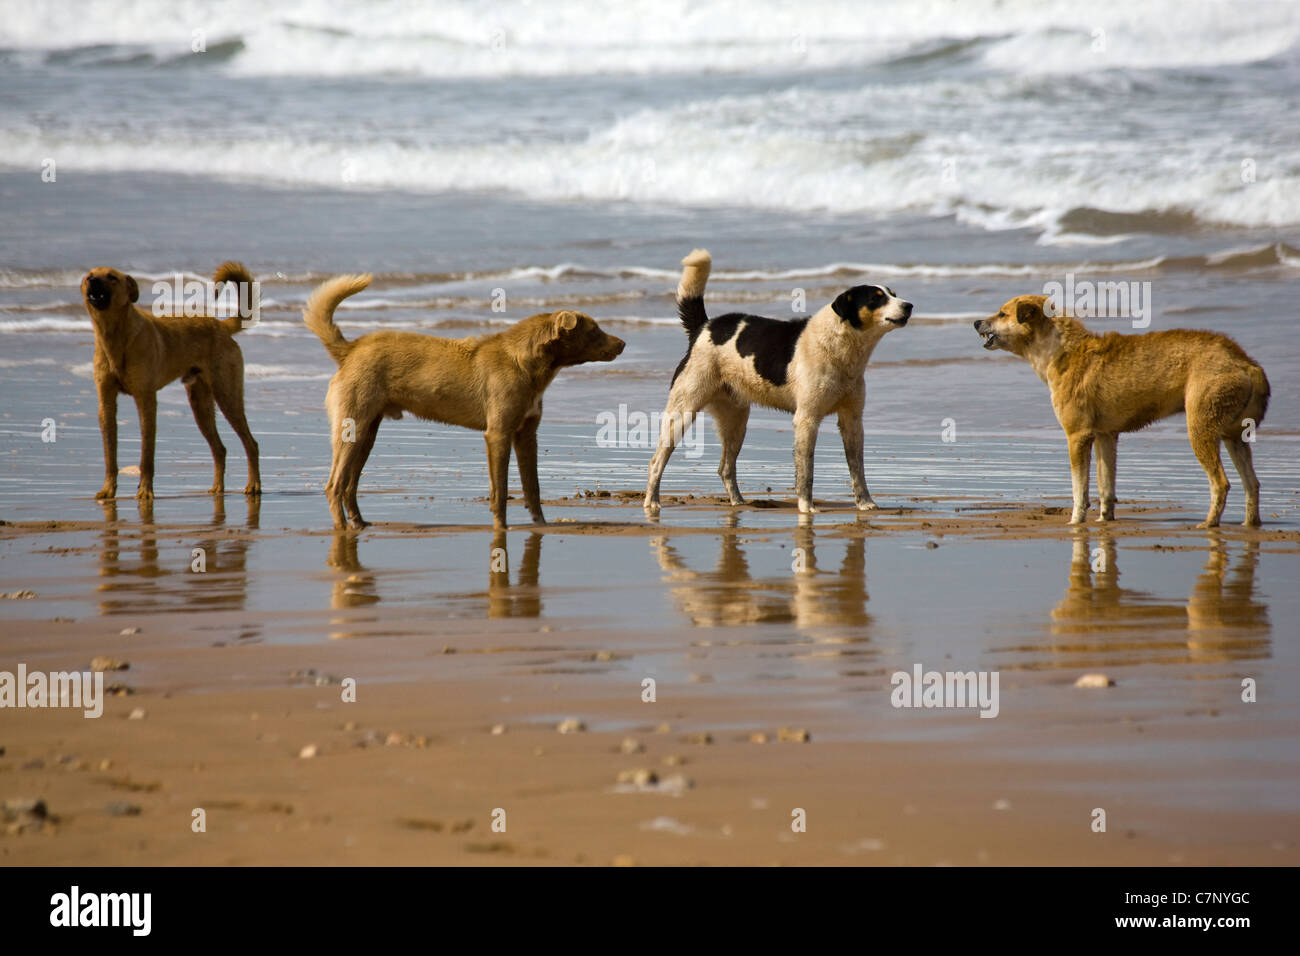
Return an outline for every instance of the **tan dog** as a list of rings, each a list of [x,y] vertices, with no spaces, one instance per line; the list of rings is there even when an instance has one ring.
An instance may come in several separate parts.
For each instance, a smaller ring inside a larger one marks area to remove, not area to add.
[[[248,459],[249,479],[244,491],[247,496],[261,494],[257,445],[245,420],[243,393],[244,366],[241,350],[232,337],[243,327],[239,314],[222,320],[207,316],[157,317],[138,307],[139,287],[134,277],[103,266],[87,273],[80,286],[94,328],[95,342],[93,370],[99,401],[99,418],[105,458],[105,483],[95,498],[112,499],[117,492],[117,397],[120,392],[130,395],[137,404],[142,438],[138,499],[146,501],[153,497],[157,391],[178,378],[184,382],[197,425],[209,445],[215,463],[212,494],[223,495],[226,450],[217,433],[214,405],[219,407],[240,438]],[[215,271],[215,284],[231,281],[252,284],[252,277],[240,263],[226,262]]]
[[[1026,359],[1049,388],[1054,411],[1067,436],[1072,472],[1073,498],[1072,525],[1086,521],[1090,459],[1094,442],[1098,450],[1097,474],[1101,493],[1100,521],[1114,519],[1117,434],[1138,430],[1160,419],[1186,411],[1189,441],[1211,484],[1211,504],[1205,521],[1197,527],[1217,527],[1230,489],[1220,459],[1219,442],[1225,443],[1246,490],[1246,526],[1259,526],[1259,483],[1253,468],[1251,447],[1242,434],[1263,422],[1271,389],[1264,372],[1233,340],[1222,334],[1192,330],[1166,330],[1137,335],[1094,334],[1075,318],[1044,314],[1045,295],[1025,295],[1008,300],[996,315],[973,323],[988,349],[1001,349]]]
[[[340,366],[329,386],[325,405],[330,418],[333,459],[326,491],[335,527],[365,527],[357,502],[357,485],[383,417],[398,419],[405,410],[420,418],[485,432],[490,480],[490,505],[495,527],[505,529],[508,464],[513,445],[527,507],[535,522],[544,524],[537,472],[537,431],[541,418],[543,392],[561,368],[594,361],[611,361],[621,353],[626,343],[603,332],[592,317],[572,311],[536,314],[500,333],[462,339],[448,339],[409,332],[376,332],[348,342],[334,323],[333,313],[340,302],[370,285],[371,275],[342,275],[326,281],[313,292],[304,310],[304,320]]]

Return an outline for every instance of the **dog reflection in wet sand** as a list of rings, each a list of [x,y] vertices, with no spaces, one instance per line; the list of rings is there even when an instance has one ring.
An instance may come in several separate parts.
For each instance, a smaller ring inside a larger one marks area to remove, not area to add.
[[[505,532],[499,531],[493,534],[488,560],[488,583],[486,595],[486,617],[491,618],[539,617],[543,609],[539,580],[542,533],[531,532],[525,539],[514,586],[510,580],[510,560]],[[327,564],[338,572],[332,586],[331,609],[338,610],[370,606],[381,601],[376,575],[359,560],[357,535],[337,532],[332,539]],[[337,625],[360,623],[360,619],[333,618],[330,623]],[[360,632],[336,632],[330,638],[341,638],[361,636]],[[370,623],[379,618],[369,618]]]
[[[865,538],[845,539],[846,554],[838,574],[818,568],[813,528],[803,525],[795,529],[793,547],[780,552],[789,569],[785,574],[756,578],[752,573],[739,535],[733,531],[719,534],[721,549],[715,569],[709,572],[692,571],[667,535],[651,538],[651,547],[666,578],[679,611],[698,627],[727,626],[774,622],[795,624],[798,628],[865,627],[871,622],[865,606],[868,598],[865,580]]]
[[[121,526],[117,500],[105,498],[99,502],[105,518],[99,553],[100,614],[139,613],[143,611],[208,610],[242,610],[246,607],[248,584],[247,557],[253,538],[237,532],[223,535],[227,518],[223,497],[213,497],[212,535],[194,540],[183,534],[187,566],[176,566],[170,561],[160,563],[159,533],[154,523],[153,499],[136,499],[139,527]],[[259,528],[261,496],[247,497],[246,529],[253,532]],[[138,559],[124,559],[123,553],[137,551]],[[256,636],[257,630],[240,633],[241,638]]]
[[[1192,661],[1197,662],[1251,659],[1266,655],[1270,628],[1267,605],[1256,599],[1255,576],[1259,558],[1258,542],[1246,541],[1234,563],[1225,542],[1216,534],[1210,535],[1206,561],[1185,603],[1156,601],[1149,592],[1120,587],[1114,536],[1102,534],[1093,539],[1080,532],[1073,541],[1069,580],[1065,594],[1051,613],[1053,635],[1078,637],[1053,646],[1053,653],[1079,655],[1079,665],[1112,666],[1147,662]]]

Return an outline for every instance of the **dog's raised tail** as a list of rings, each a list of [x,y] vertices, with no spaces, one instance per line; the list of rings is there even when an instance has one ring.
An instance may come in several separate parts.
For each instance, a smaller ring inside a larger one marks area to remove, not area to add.
[[[676,298],[679,318],[692,343],[708,320],[703,303],[703,296],[711,268],[711,255],[706,249],[695,249],[682,260],[683,270],[677,290]]]
[[[254,308],[253,297],[256,293],[253,276],[241,262],[227,261],[216,268],[213,277],[213,285],[225,295],[224,284],[235,283],[235,302],[239,304],[239,310],[234,315],[218,320],[233,335],[243,329],[248,309]]]
[[[336,308],[344,299],[367,288],[372,280],[372,274],[348,275],[337,276],[325,281],[312,292],[303,310],[304,323],[317,335],[336,362],[341,365],[353,347],[353,343],[346,340],[334,321],[333,315]]]

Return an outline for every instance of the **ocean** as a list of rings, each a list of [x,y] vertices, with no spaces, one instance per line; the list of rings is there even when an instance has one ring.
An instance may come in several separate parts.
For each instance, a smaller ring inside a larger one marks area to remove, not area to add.
[[[16,4],[0,20],[0,424],[8,455],[0,469],[0,508],[16,519],[49,516],[98,489],[102,467],[90,366],[93,337],[77,285],[89,267],[111,265],[151,284],[205,276],[225,258],[242,259],[262,282],[262,323],[242,334],[250,424],[262,445],[264,484],[296,523],[328,525],[321,489],[329,464],[323,396],[333,365],[299,318],[314,283],[338,271],[373,271],[374,284],[339,310],[345,335],[392,327],[453,336],[486,333],[539,310],[581,308],[630,344],[618,362],[565,371],[546,395],[543,496],[643,487],[650,447],[598,442],[600,416],[659,412],[685,343],[671,302],[681,256],[697,245],[714,253],[708,308],[792,317],[861,282],[886,284],[916,305],[915,320],[878,347],[867,377],[867,478],[876,496],[975,496],[1060,503],[1070,495],[1065,446],[1043,386],[1023,362],[982,350],[970,323],[1048,282],[1119,282],[1146,293],[1148,328],[1208,328],[1232,334],[1269,372],[1274,397],[1255,449],[1266,515],[1295,515],[1300,472],[1300,353],[1294,348],[1300,235],[1300,6],[1278,2],[627,3],[596,10],[575,2],[188,3],[104,1]],[[381,520],[479,520],[487,475],[480,436],[410,419],[385,425],[362,482],[364,512]],[[1176,418],[1120,441],[1120,501],[1160,501],[1203,513],[1208,487]],[[208,487],[209,458],[179,383],[160,393],[158,496],[194,494]],[[756,410],[739,468],[742,490],[788,497],[793,480],[788,416]],[[665,475],[665,492],[718,494],[717,437],[707,422],[699,455],[676,455]],[[848,477],[832,422],[818,445],[816,495],[847,501]],[[120,410],[121,463],[134,462],[139,436],[129,401]],[[223,420],[232,488],[242,485],[242,454]],[[1096,329],[1134,331],[1130,316],[1094,318]],[[59,423],[57,443],[41,441],[45,419]],[[1236,488],[1225,520],[1240,520]]]

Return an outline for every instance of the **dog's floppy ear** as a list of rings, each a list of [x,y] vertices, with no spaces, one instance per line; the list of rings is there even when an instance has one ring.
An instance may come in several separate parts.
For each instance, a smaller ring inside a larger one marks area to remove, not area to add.
[[[832,303],[832,309],[843,321],[850,321],[856,317],[856,308],[854,303],[855,297],[854,290],[850,289],[840,294]]]
[[[554,324],[554,329],[557,336],[566,331],[570,331],[575,328],[578,323],[578,316],[575,312],[568,310],[557,311],[553,316]]]
[[[1038,303],[1031,301],[1020,301],[1017,306],[1016,318],[1019,323],[1024,324],[1045,316],[1042,308]]]
[[[139,297],[139,288],[135,279],[129,275],[125,275],[124,277],[127,284],[129,301],[133,303],[137,302]]]

